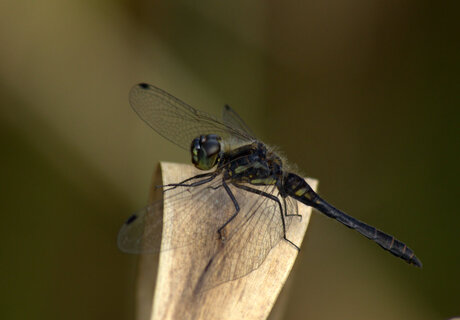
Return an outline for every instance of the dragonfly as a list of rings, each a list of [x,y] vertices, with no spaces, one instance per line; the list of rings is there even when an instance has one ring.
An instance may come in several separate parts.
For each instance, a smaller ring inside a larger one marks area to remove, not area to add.
[[[210,287],[245,276],[260,266],[272,248],[282,240],[298,250],[298,246],[289,239],[288,232],[293,220],[299,217],[297,202],[310,206],[329,217],[358,232],[395,256],[417,267],[422,267],[422,263],[407,245],[393,237],[339,210],[319,196],[301,176],[289,170],[286,160],[281,158],[274,149],[257,139],[241,117],[229,105],[225,106],[220,120],[185,103],[172,95],[153,85],[140,83],[130,90],[130,104],[139,117],[160,135],[190,153],[193,165],[203,172],[181,181],[163,186],[163,198],[153,202],[127,219],[118,234],[118,246],[122,251],[130,253],[152,253],[161,251],[209,245],[205,266],[201,273],[207,276],[207,286]],[[163,210],[166,203],[172,203],[175,211],[171,217],[163,219]]]

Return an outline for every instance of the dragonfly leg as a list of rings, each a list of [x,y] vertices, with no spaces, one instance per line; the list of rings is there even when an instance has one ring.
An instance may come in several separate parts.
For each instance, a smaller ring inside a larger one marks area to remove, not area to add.
[[[179,187],[194,187],[211,181],[217,176],[216,172],[209,172],[211,173],[200,174],[187,179],[182,181],[182,182],[171,184],[156,186],[157,187],[169,187],[163,191],[165,192],[176,188]],[[198,181],[191,183],[186,184],[188,182],[195,179],[206,178],[204,177],[209,177],[209,178]]]
[[[233,183],[234,186],[243,190],[259,195],[263,196],[277,202],[280,208],[281,217],[283,229],[283,239],[289,243],[293,246],[298,250],[300,250],[300,248],[290,240],[287,238],[286,233],[285,212],[284,214],[283,211],[282,205],[278,197],[275,196],[266,192],[253,188],[244,185],[240,185],[235,183]],[[300,216],[298,215],[286,215],[287,216]]]
[[[222,185],[226,191],[233,203],[235,207],[235,211],[233,215],[218,229],[218,233],[221,240],[225,240],[225,236],[222,235],[222,231],[238,214],[240,210],[239,204],[238,203],[236,199],[228,185],[225,181],[224,177],[222,180]]]

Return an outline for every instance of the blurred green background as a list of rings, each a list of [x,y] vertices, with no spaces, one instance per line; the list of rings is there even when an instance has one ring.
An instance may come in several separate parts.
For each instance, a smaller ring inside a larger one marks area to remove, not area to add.
[[[145,205],[153,169],[160,160],[188,162],[190,156],[156,134],[137,117],[128,104],[128,90],[139,81],[155,84],[194,106],[219,116],[223,104],[231,104],[267,143],[280,146],[302,173],[320,179],[320,193],[339,208],[407,242],[425,265],[421,271],[393,257],[358,234],[319,214],[314,215],[301,253],[295,267],[293,287],[286,310],[286,319],[443,319],[460,315],[460,217],[457,204],[459,196],[458,113],[460,85],[458,2],[363,0],[337,1],[90,1],[0,1],[0,113],[2,150],[1,217],[1,319],[133,319],[136,257],[120,253],[115,245],[118,229],[129,214]]]

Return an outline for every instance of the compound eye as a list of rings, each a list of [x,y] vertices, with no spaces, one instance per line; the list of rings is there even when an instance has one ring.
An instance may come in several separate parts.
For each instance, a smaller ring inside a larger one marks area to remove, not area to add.
[[[202,148],[203,148],[208,157],[213,156],[219,153],[220,152],[220,148],[221,146],[217,136],[212,136],[208,135],[205,140],[202,144]]]
[[[204,136],[202,136],[194,139],[191,146],[192,161],[197,168],[203,170],[208,170],[215,166],[218,162],[221,149],[221,145],[220,143],[221,139],[219,136],[212,134]]]

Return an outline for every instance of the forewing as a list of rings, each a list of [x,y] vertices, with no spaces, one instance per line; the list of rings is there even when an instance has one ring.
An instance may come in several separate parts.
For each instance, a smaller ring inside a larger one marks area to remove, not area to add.
[[[142,83],[133,87],[130,92],[130,104],[135,111],[145,122],[162,136],[184,149],[189,150],[192,140],[200,135],[213,134],[217,134],[224,140],[230,141],[235,139],[239,141],[253,141],[252,136],[237,128],[233,128],[223,123],[211,116],[190,106],[166,92],[152,85]]]

